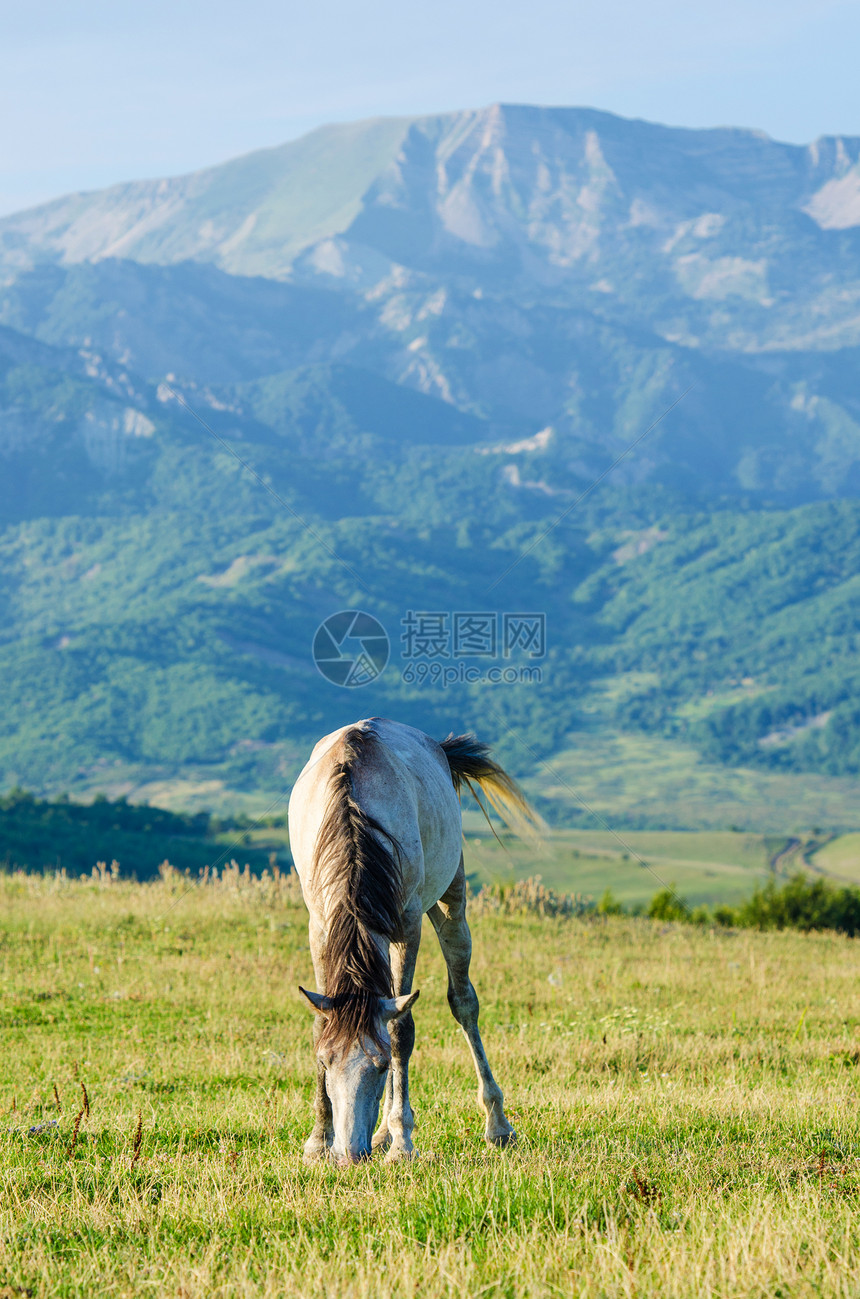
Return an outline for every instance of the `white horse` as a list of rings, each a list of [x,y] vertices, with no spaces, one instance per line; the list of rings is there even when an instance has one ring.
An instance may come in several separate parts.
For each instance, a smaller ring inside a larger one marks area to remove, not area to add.
[[[343,1165],[370,1157],[372,1148],[388,1147],[387,1160],[412,1156],[414,1120],[408,1093],[408,1064],[414,1041],[412,983],[425,912],[435,928],[448,970],[448,1004],[468,1039],[479,1082],[479,1098],[486,1115],[485,1140],[500,1147],[516,1137],[504,1113],[502,1092],[490,1070],[478,1028],[478,999],[469,977],[471,938],[465,915],[466,899],[459,788],[474,781],[513,829],[539,824],[521,791],[473,736],[450,737],[440,744],[411,727],[376,717],[333,732],[317,744],[293,791],[289,809],[290,842],[309,915],[309,936],[318,992],[299,989],[317,1015],[314,1034],[317,1062],[315,1124],[304,1149],[307,1162],[327,1155]],[[380,1129],[373,1135],[383,1094],[385,1101]]]

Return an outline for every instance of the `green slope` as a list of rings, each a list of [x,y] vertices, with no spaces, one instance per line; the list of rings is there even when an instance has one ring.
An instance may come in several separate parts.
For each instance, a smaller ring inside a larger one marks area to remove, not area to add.
[[[597,830],[608,824],[615,828],[669,827],[684,830],[739,828],[745,831],[776,835],[807,833],[817,827],[853,827],[859,820],[860,781],[856,774],[837,778],[808,772],[784,772],[707,761],[693,745],[665,739],[651,732],[622,732],[605,725],[594,731],[572,731],[563,744],[528,780],[529,791],[553,814]]]
[[[115,256],[160,264],[204,259],[237,274],[283,276],[298,251],[318,239],[343,231],[360,211],[362,195],[376,175],[392,161],[409,123],[407,119],[383,119],[338,127],[324,127],[298,140],[179,178],[128,183],[95,193],[72,195],[0,222],[0,243],[15,250],[10,257],[20,264],[22,240],[41,254],[75,262]]]
[[[601,605],[600,620],[615,633],[606,659],[619,669],[634,668],[655,674],[641,689],[634,685],[613,710],[619,722],[693,740],[710,759],[788,770],[817,770],[837,775],[856,771],[857,653],[859,625],[860,511],[856,502],[842,502],[750,514],[720,512],[707,518],[667,519],[656,545],[632,561],[605,567],[580,589],[579,598]]]

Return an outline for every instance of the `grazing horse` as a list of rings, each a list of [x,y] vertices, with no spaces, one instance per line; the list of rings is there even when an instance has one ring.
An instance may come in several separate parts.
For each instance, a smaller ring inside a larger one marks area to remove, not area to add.
[[[414,1120],[408,1094],[408,1066],[415,1036],[411,1009],[418,996],[412,983],[425,912],[434,925],[448,970],[448,1002],[469,1043],[479,1082],[479,1098],[486,1115],[485,1140],[502,1147],[516,1137],[503,1109],[503,1093],[492,1075],[478,1028],[478,999],[469,976],[471,937],[467,922],[459,789],[474,782],[514,830],[540,823],[520,790],[473,735],[450,737],[440,744],[412,727],[373,717],[325,736],[316,746],[293,791],[289,808],[290,843],[309,914],[310,946],[318,992],[300,991],[317,1015],[314,1030],[317,1070],[314,1128],[304,1148],[306,1162],[327,1155],[343,1165],[370,1157],[371,1149],[388,1147],[387,1160],[412,1156]],[[373,1135],[383,1094],[385,1098],[380,1129]]]

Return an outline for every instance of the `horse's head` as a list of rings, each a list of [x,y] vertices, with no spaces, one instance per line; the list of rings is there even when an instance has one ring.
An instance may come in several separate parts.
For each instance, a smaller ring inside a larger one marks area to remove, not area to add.
[[[318,1037],[317,1057],[325,1072],[325,1085],[332,1109],[333,1138],[329,1151],[329,1156],[342,1166],[370,1158],[372,1138],[378,1119],[391,1061],[389,1026],[409,1012],[420,993],[415,991],[408,995],[380,999],[373,1031],[362,1033],[350,1041],[322,1032]],[[301,993],[313,1011],[325,1020],[336,1013],[336,1002],[327,996],[300,988]]]

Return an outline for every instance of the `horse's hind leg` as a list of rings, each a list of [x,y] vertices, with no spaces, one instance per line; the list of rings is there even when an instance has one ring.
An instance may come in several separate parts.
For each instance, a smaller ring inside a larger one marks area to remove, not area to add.
[[[479,1082],[479,1099],[486,1115],[485,1140],[491,1144],[503,1147],[514,1140],[516,1135],[504,1112],[502,1092],[490,1069],[478,1027],[479,1001],[469,975],[471,955],[471,935],[466,919],[466,884],[462,855],[457,875],[445,894],[428,913],[436,931],[448,971],[448,1001],[454,1016],[467,1037]]]

